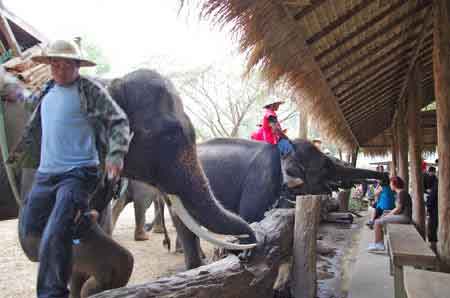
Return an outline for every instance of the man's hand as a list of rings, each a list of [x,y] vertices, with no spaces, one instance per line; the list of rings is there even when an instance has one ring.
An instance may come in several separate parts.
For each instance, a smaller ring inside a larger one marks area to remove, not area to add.
[[[105,168],[107,174],[107,178],[110,180],[114,180],[118,178],[119,178],[123,168],[123,165],[119,165],[106,163]]]

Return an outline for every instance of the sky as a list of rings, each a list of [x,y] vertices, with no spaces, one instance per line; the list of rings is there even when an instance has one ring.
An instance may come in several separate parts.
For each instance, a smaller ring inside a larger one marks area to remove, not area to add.
[[[130,0],[126,1],[106,0],[3,0],[4,5],[50,39],[71,39],[76,36],[86,36],[100,47],[111,64],[113,74],[122,74],[141,63],[159,57],[170,57],[165,61],[175,61],[183,67],[193,67],[212,64],[230,58],[230,53],[234,53],[232,59],[242,59],[236,54],[237,42],[226,30],[220,31],[219,26],[214,26],[207,20],[200,21],[197,16],[198,10],[184,10],[178,16],[179,0]]]

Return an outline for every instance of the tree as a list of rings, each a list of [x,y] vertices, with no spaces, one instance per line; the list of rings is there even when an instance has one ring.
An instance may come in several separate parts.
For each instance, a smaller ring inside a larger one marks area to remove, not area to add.
[[[96,63],[96,67],[82,68],[81,70],[82,74],[96,76],[102,76],[108,73],[111,69],[110,63],[108,59],[104,54],[103,49],[93,41],[89,38],[85,37],[78,40],[81,45],[82,51],[85,58],[92,61]]]

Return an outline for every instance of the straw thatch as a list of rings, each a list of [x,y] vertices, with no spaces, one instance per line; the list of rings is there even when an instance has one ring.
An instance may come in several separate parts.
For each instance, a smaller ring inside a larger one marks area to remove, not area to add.
[[[423,72],[422,88],[426,95],[425,102],[429,103],[433,98],[432,59],[432,43],[431,0],[358,0],[313,0],[309,1],[281,0],[201,0],[203,16],[212,16],[215,23],[232,25],[232,31],[240,37],[240,49],[248,55],[248,69],[260,68],[269,82],[273,83],[280,80],[286,80],[297,94],[301,104],[318,124],[326,139],[351,148],[361,146],[390,127],[395,110],[400,100],[404,100],[407,83],[413,64],[421,65]]]

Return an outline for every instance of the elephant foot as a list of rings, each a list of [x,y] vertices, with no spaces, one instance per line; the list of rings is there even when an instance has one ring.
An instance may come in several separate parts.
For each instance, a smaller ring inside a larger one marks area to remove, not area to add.
[[[164,233],[164,228],[163,226],[159,224],[155,224],[153,227],[152,232],[155,233],[160,233],[160,234]]]
[[[150,239],[149,235],[145,231],[144,229],[139,229],[141,230],[137,230],[135,231],[135,235],[134,237],[135,241],[146,241]]]

